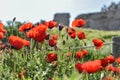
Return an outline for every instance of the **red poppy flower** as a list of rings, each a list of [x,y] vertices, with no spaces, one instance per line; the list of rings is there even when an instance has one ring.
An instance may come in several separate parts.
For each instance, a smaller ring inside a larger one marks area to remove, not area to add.
[[[82,31],[78,31],[78,35],[77,33],[79,39],[81,40],[86,39],[86,34]]]
[[[77,19],[73,21],[72,24],[73,27],[83,27],[86,23],[87,22],[83,19]]]
[[[29,46],[30,44],[30,42],[17,36],[10,36],[9,39],[10,45],[16,49],[18,50],[25,46]]]
[[[43,25],[44,24],[40,24],[38,25],[34,28],[32,30],[32,38],[41,43],[43,43],[46,37],[46,34],[47,26]]]
[[[117,59],[116,57],[116,61],[115,59],[116,63],[120,63],[120,57],[118,57]]]
[[[4,28],[4,25],[1,21],[0,24],[0,28]]]
[[[120,73],[120,67],[116,67],[115,70],[115,72]]]
[[[4,36],[3,32],[0,32],[0,39],[3,39],[4,37]]]
[[[47,58],[46,56],[47,62],[57,61],[57,54],[53,53],[51,53],[47,54]]]
[[[51,39],[49,39],[49,44],[51,47],[56,46],[57,42],[57,40]]]
[[[100,49],[104,44],[104,42],[100,39],[96,38],[92,40],[93,43],[96,48],[96,49]]]
[[[5,29],[1,28],[0,27],[0,32],[5,33],[7,32]]]
[[[74,28],[67,28],[67,32],[68,34],[71,38],[75,38],[76,36],[76,32]]]
[[[107,66],[106,69],[113,72],[115,71],[115,67],[111,65],[109,66]]]
[[[53,21],[52,21],[45,22],[45,25],[49,27],[48,28],[52,29],[53,27],[57,26],[57,22]]]
[[[0,24],[0,32],[6,33],[7,32],[4,28],[4,25],[1,21]]]
[[[106,55],[106,59],[108,60],[108,63],[113,63],[115,61],[115,57],[111,55],[107,56]]]
[[[19,27],[19,31],[23,32],[32,28],[33,26],[33,24],[29,22],[27,23],[26,23]]]
[[[83,63],[82,66],[83,71],[89,73],[94,73],[98,71],[99,69],[100,71],[101,65],[101,61],[99,60],[93,60],[95,61],[91,61]]]
[[[84,53],[82,51],[78,51],[77,53],[76,51],[76,58],[79,59],[80,59],[84,57]]]
[[[77,63],[76,62],[75,67],[79,72],[80,74],[83,70],[81,66],[83,64],[79,63]]]
[[[84,56],[88,54],[88,51],[85,49],[81,50],[81,52],[82,52]]]
[[[104,59],[101,59],[101,65],[102,67],[106,67],[108,65],[108,61],[105,57]]]
[[[33,30],[32,29],[30,30],[27,32],[26,31],[26,35],[28,38],[32,38],[33,36]]]
[[[55,34],[51,37],[55,40],[58,40],[59,36]]]

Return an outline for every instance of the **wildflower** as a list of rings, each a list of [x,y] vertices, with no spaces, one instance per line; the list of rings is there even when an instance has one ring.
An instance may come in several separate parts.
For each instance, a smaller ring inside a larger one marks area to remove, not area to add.
[[[96,38],[92,40],[93,43],[96,48],[97,49],[103,48],[101,47],[105,44],[104,43],[101,39]]]
[[[115,62],[118,63],[120,63],[120,57],[116,58]]]
[[[99,69],[100,71],[101,64],[100,60],[93,60],[95,61],[91,61],[83,63],[81,66],[84,72],[90,73],[94,73],[98,71]]]
[[[4,28],[4,25],[1,21],[0,24],[0,28]]]
[[[73,21],[72,24],[73,27],[83,27],[86,23],[87,22],[83,19],[77,19]]]
[[[40,24],[38,25],[32,29],[32,38],[41,43],[43,43],[46,37],[46,34],[47,26],[43,25],[44,24]]]
[[[76,62],[75,67],[79,72],[80,74],[83,70],[81,65],[83,65],[81,63],[77,63]]]
[[[101,64],[102,67],[106,67],[108,64],[108,60],[105,58],[101,59],[100,58]]]
[[[49,21],[44,23],[46,24],[44,25],[48,26],[49,29],[51,29],[55,27],[56,25],[57,27],[57,22],[53,21]]]
[[[82,49],[81,52],[82,52],[84,56],[88,54],[88,51],[86,49]]]
[[[84,56],[84,55],[82,51],[78,51],[77,53],[76,51],[76,58],[79,59],[83,58]]]
[[[53,38],[51,39],[58,40],[59,36],[55,34],[51,37]]]
[[[74,28],[67,28],[67,32],[68,34],[71,38],[75,38],[76,36],[76,32]]]
[[[4,33],[8,32],[4,29],[4,25],[1,21],[0,24],[0,32]]]
[[[107,70],[113,72],[115,71],[115,67],[111,65],[110,65],[106,67]]]
[[[32,28],[33,26],[34,25],[30,22],[29,22],[27,23],[26,23],[22,25],[19,27],[19,31],[23,32],[28,30]]]
[[[3,39],[4,37],[4,33],[2,32],[0,32],[0,39]]]
[[[115,57],[111,55],[107,56],[106,55],[106,59],[108,60],[108,63],[113,63],[115,61]]]
[[[77,33],[79,40],[87,39],[86,38],[86,34],[82,31],[78,31],[78,35]]]
[[[46,58],[47,60],[47,62],[57,61],[57,54],[53,53],[48,53]]]
[[[57,42],[57,40],[51,39],[49,39],[49,46],[54,47],[52,46],[56,46]]]
[[[89,53],[88,52],[86,49],[83,49],[83,50],[76,52],[76,58],[78,59],[82,58]]]
[[[33,36],[33,30],[32,29],[26,32],[26,36],[29,38],[32,38]]]
[[[120,67],[116,67],[115,70],[115,72],[120,73]]]
[[[11,46],[18,50],[25,46],[29,46],[30,44],[30,42],[17,36],[10,36],[9,38],[9,42]]]

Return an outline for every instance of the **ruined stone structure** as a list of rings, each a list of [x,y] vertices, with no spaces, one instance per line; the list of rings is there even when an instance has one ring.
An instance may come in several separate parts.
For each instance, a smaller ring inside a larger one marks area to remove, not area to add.
[[[68,13],[56,13],[54,16],[53,22],[54,21],[55,21],[65,26],[69,26],[70,20],[69,22],[70,16],[70,14]]]
[[[113,3],[108,7],[106,9],[106,6],[103,7],[101,12],[91,13],[78,15],[76,18],[77,19],[82,18],[86,20],[87,22],[88,23],[84,26],[87,28],[97,29],[104,30],[120,30],[120,3],[117,4]]]

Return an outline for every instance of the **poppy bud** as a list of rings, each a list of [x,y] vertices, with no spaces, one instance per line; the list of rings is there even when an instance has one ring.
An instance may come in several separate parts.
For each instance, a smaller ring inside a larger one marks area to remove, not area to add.
[[[50,34],[47,34],[46,36],[46,40],[49,40]]]
[[[63,40],[63,45],[65,45],[65,40]]]
[[[65,27],[63,25],[59,24],[58,28],[59,26],[59,31],[60,31]]]
[[[58,50],[58,48],[55,44],[54,49],[57,50]]]
[[[13,23],[16,19],[16,18],[15,16],[13,19]]]

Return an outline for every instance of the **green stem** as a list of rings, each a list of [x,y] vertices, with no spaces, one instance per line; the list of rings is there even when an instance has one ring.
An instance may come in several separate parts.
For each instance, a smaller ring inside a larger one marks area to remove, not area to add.
[[[12,22],[11,32],[13,36],[13,32],[14,24],[13,26],[14,22]]]
[[[14,58],[14,72],[16,72],[16,60],[17,62],[16,57],[16,53],[15,51]]]

